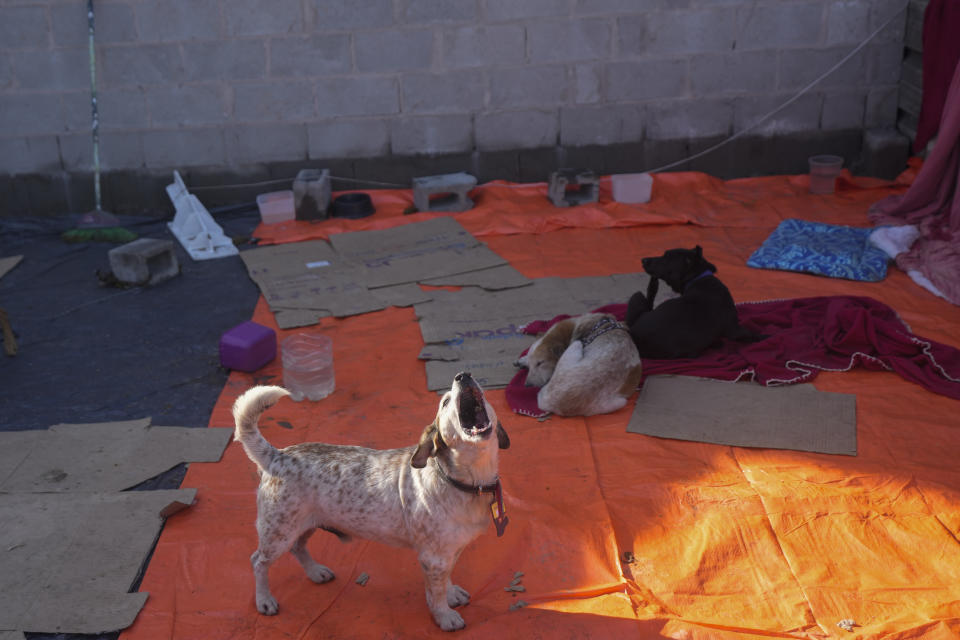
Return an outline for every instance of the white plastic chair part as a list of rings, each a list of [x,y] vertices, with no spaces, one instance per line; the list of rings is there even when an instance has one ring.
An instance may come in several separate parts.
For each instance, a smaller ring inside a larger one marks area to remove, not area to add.
[[[200,201],[188,191],[178,171],[174,171],[174,182],[166,187],[167,193],[175,207],[176,211],[173,222],[168,223],[168,227],[191,257],[195,260],[202,260],[237,255],[238,251],[230,238],[225,235],[223,231]]]

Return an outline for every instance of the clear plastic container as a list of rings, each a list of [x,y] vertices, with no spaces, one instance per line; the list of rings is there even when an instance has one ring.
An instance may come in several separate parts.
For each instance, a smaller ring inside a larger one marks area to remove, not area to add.
[[[332,340],[325,335],[298,333],[283,339],[281,346],[284,385],[291,394],[291,398],[298,402],[305,398],[312,401],[322,400],[335,390],[335,379],[332,346]]]
[[[645,203],[650,201],[653,182],[653,177],[648,173],[636,173],[632,174],[616,174],[611,176],[612,190],[613,197],[615,201],[623,203]]]
[[[844,160],[841,156],[831,155],[817,155],[809,158],[809,192],[816,194],[832,194],[835,189],[836,178],[838,177],[842,169]]]
[[[257,202],[263,224],[273,224],[295,219],[294,196],[292,190],[279,191],[261,194],[257,196]]]

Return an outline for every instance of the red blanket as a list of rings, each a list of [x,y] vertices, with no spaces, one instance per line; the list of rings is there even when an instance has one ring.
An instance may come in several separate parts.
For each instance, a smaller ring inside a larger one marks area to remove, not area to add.
[[[727,341],[694,359],[643,360],[644,375],[671,374],[691,375],[730,381],[753,380],[767,386],[811,381],[821,370],[844,371],[860,366],[874,370],[889,370],[936,393],[960,400],[960,350],[914,335],[892,308],[868,297],[827,296],[737,304],[741,325],[768,337],[750,344]],[[537,387],[525,387],[526,370],[521,370],[506,388],[507,401],[515,412],[536,417],[545,415],[536,402]],[[559,316],[551,320],[531,323],[524,328],[525,333],[538,334],[568,316]],[[615,304],[596,310],[613,314],[622,319],[627,305]]]

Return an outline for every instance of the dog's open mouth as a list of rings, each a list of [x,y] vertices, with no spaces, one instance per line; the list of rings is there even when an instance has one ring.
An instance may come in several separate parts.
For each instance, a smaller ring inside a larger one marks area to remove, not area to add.
[[[474,384],[462,386],[457,401],[457,411],[460,421],[461,429],[467,434],[476,436],[485,434],[493,429],[486,411],[484,399],[480,388]]]

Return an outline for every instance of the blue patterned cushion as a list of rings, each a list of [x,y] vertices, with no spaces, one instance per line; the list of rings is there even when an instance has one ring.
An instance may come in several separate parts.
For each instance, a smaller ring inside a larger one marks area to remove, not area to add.
[[[839,226],[793,219],[783,221],[755,252],[748,258],[747,264],[752,267],[804,272],[845,279],[867,281],[879,281],[885,278],[889,259],[886,253],[869,242],[869,236],[874,229]]]

